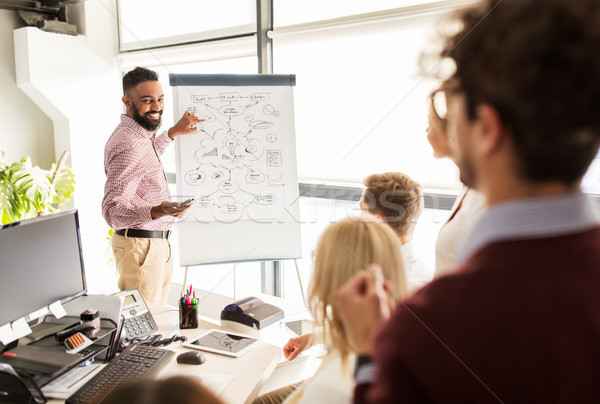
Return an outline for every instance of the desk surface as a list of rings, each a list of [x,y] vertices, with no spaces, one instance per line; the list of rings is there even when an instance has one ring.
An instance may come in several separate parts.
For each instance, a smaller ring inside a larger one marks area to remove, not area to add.
[[[281,357],[281,348],[262,340],[259,344],[240,357],[236,358],[208,352],[204,352],[207,361],[201,365],[186,365],[178,364],[174,361],[162,370],[158,377],[166,377],[173,373],[186,373],[199,375],[203,373],[222,374],[234,376],[234,378],[222,394],[221,397],[225,402],[234,404],[251,402],[257,395],[264,383],[276,367]],[[193,337],[213,328],[224,329],[216,324],[200,319],[198,329],[179,330],[178,325],[178,309],[173,307],[156,307],[151,310],[154,318],[159,328],[159,333],[168,338],[174,334],[185,335],[189,340]],[[188,351],[193,349],[184,347],[179,343],[174,343],[164,348],[174,351],[177,354]]]
[[[261,342],[240,357],[236,358],[204,351],[207,360],[201,365],[187,365],[179,364],[174,360],[163,368],[158,376],[160,379],[174,374],[185,374],[202,376],[202,374],[216,374],[233,376],[233,379],[219,396],[228,404],[251,403],[274,370],[282,356],[280,347],[287,341],[288,336],[279,332],[278,325],[271,325],[268,340],[277,344],[266,342],[261,333]],[[178,308],[169,306],[155,306],[149,305],[153,316],[159,328],[158,332],[165,338],[175,335],[184,335],[189,339],[211,329],[224,329],[215,321],[199,319],[199,327],[195,329],[180,330],[178,326],[179,322]],[[191,350],[191,348],[183,347],[181,342],[176,342],[161,348],[171,350],[177,354]],[[61,403],[61,400],[52,400],[48,403]],[[272,336],[278,334],[276,338]]]

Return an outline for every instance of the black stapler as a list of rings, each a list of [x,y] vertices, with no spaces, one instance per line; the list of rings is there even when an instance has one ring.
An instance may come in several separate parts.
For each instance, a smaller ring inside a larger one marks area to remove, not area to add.
[[[248,297],[227,305],[221,312],[220,318],[223,326],[232,325],[226,322],[238,323],[256,330],[260,330],[273,323],[284,318],[284,313],[282,309],[273,305],[266,303],[255,297]]]
[[[80,332],[86,335],[95,329],[94,325],[88,322],[78,323],[74,324],[63,330],[56,333],[55,338],[59,343],[63,343],[66,339],[79,332]]]

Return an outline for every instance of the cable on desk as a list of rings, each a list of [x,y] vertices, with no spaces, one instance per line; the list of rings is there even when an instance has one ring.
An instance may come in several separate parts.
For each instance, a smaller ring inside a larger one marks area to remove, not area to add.
[[[186,336],[173,335],[172,337],[168,338],[162,339],[162,334],[156,334],[143,338],[137,337],[131,340],[131,343],[141,345],[149,345],[155,347],[168,345],[174,342],[180,341],[183,342],[187,340]]]

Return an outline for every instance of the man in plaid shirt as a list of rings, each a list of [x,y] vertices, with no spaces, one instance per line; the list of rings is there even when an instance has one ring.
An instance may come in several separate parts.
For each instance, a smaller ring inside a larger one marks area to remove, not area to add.
[[[183,216],[190,207],[182,207],[180,202],[172,202],[160,156],[176,136],[194,132],[196,124],[201,121],[193,114],[186,112],[176,125],[158,136],[155,131],[160,127],[164,104],[164,95],[156,73],[145,68],[137,67],[123,77],[123,101],[127,112],[121,116],[121,121],[107,142],[104,155],[105,172],[107,177],[102,205],[102,213],[108,225],[115,229],[112,241],[113,252],[120,277],[118,285],[121,290],[139,289],[145,300],[164,304],[167,298],[172,272],[172,253],[169,241],[170,228],[174,219]]]

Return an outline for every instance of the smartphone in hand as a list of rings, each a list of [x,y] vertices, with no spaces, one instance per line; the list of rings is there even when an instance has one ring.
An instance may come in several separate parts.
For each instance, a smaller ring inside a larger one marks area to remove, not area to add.
[[[194,202],[195,198],[191,198],[186,200],[181,203],[180,208],[184,208],[190,205]]]

